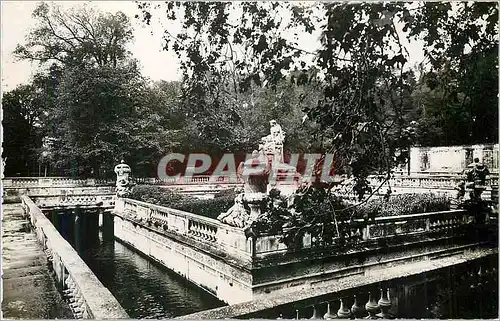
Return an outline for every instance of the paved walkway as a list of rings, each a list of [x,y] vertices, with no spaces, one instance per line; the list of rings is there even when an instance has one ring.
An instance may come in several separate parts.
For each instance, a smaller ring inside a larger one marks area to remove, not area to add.
[[[3,286],[2,318],[17,319],[40,319],[73,318],[68,305],[63,300],[56,288],[47,266],[47,258],[34,233],[30,229],[28,220],[23,217],[23,210],[20,203],[15,204],[2,204],[2,270]]]

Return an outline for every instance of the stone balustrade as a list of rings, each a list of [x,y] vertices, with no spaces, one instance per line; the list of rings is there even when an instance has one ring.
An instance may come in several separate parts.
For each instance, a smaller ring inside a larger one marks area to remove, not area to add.
[[[377,217],[367,223],[360,219],[347,223],[338,222],[341,229],[346,233],[343,237],[347,243],[356,244],[363,248],[367,249],[381,242],[387,243],[391,243],[415,241],[427,239],[431,237],[436,238],[445,238],[449,235],[457,236],[464,233],[464,228],[469,222],[469,217],[466,211],[462,210],[454,210],[450,211],[445,211],[404,215],[397,216]],[[283,243],[279,242],[279,235],[261,235],[256,239],[256,243],[254,257],[259,258],[264,258],[267,256],[273,256],[290,251]],[[302,246],[299,251],[329,247],[336,247],[335,240],[339,239],[338,237],[334,239],[334,245],[328,245],[322,244],[316,236],[306,232],[302,240]],[[404,240],[400,239],[404,236]]]
[[[98,207],[106,209],[110,209],[114,207],[115,199],[114,193],[88,193],[83,194],[69,194],[35,195],[29,195],[38,206],[43,208],[48,209],[56,207]]]
[[[218,220],[183,211],[130,199],[124,198],[117,198],[115,206],[114,214],[148,227],[153,228],[160,232],[173,233],[191,239],[225,253],[225,255],[233,256],[242,260],[247,261],[251,260],[252,252],[252,243],[251,239],[247,240],[243,229],[227,225],[222,223]]]
[[[458,183],[464,181],[464,178],[459,175],[437,176],[425,176],[419,175],[403,176],[399,176],[395,175],[389,180],[389,184],[393,187],[399,187],[439,189],[452,189],[456,187]],[[493,175],[488,178],[485,185],[489,186],[498,186],[498,175],[494,176]],[[378,178],[374,175],[368,178],[371,185],[378,186],[383,180]]]
[[[378,217],[370,221],[358,220],[338,223],[341,236],[328,243],[323,243],[316,233],[322,229],[315,228],[306,229],[299,245],[289,249],[280,240],[280,235],[267,235],[260,233],[247,237],[243,229],[231,227],[216,220],[195,214],[124,198],[118,198],[113,211],[116,237],[202,287],[228,303],[232,304],[279,295],[287,295],[301,288],[307,289],[334,283],[353,275],[374,273],[396,265],[403,266],[408,262],[427,261],[438,257],[452,255],[480,246],[488,246],[492,240],[480,238],[469,240],[468,235],[482,235],[495,239],[496,219],[491,218],[479,234],[474,232],[476,228],[466,211],[458,210],[384,217]],[[239,281],[233,277],[235,273],[239,276]]]
[[[64,177],[7,177],[2,180],[4,188],[19,188],[42,187],[60,187],[65,186],[69,187],[86,186],[107,186],[115,184],[115,180],[97,179],[84,179]]]
[[[50,221],[45,216],[38,207],[26,194],[21,197],[23,207],[28,216],[38,238],[43,247],[49,261],[51,270],[55,279],[57,287],[62,291],[63,295],[68,301],[75,318],[94,319],[115,319],[130,318],[111,293],[97,278],[69,243],[63,238]]]
[[[448,303],[458,299],[463,301],[468,296],[497,297],[498,269],[498,248],[478,248],[465,252],[436,258],[431,261],[412,262],[402,265],[390,267],[376,273],[355,274],[338,280],[327,286],[304,289],[282,295],[263,298],[177,317],[184,320],[205,319],[359,319],[392,319],[397,318],[412,319],[433,318],[440,317],[440,313],[451,313],[452,318],[474,317],[478,318],[495,316],[498,312],[498,301],[486,299],[481,307],[477,302],[458,301],[462,304],[461,311],[455,306],[442,304],[447,302],[448,296],[443,299],[432,295],[436,289],[451,290],[446,286],[453,285],[453,291],[448,292],[453,297]],[[468,309],[472,315],[459,314]]]

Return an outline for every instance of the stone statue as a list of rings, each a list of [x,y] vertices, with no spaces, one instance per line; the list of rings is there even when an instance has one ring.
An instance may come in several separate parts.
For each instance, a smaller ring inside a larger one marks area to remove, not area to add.
[[[262,206],[267,198],[267,193],[270,176],[275,177],[279,170],[296,171],[295,167],[284,164],[283,153],[283,146],[285,135],[281,127],[275,120],[270,120],[271,127],[270,134],[261,138],[258,150],[253,150],[251,158],[239,164],[237,172],[237,177],[244,180],[244,190],[239,191],[235,199],[235,204],[226,212],[219,215],[218,220],[231,226],[242,227],[247,231],[251,228],[253,222],[265,213],[261,213]]]
[[[479,158],[475,158],[473,163],[468,166],[465,170],[465,174],[467,183],[465,187],[468,189],[469,193],[471,199],[480,199],[482,193],[486,188],[486,179],[489,174],[489,171],[487,167],[479,161]]]
[[[266,154],[273,154],[273,161],[280,163],[284,162],[283,155],[283,144],[285,139],[285,135],[281,127],[275,120],[271,120],[270,123],[271,128],[270,129],[270,135],[266,136],[261,139],[263,145],[263,149]]]
[[[116,187],[116,195],[119,197],[125,197],[130,192],[131,186],[129,179],[129,175],[131,171],[130,166],[126,164],[125,163],[122,159],[121,163],[115,166],[114,170],[117,176]]]
[[[237,195],[235,198],[235,202],[233,206],[226,212],[220,214],[217,218],[220,221],[229,225],[239,227],[241,228],[245,226],[247,221],[249,217],[249,213],[246,210],[243,203],[244,199],[243,189],[239,188],[236,188],[235,191]]]

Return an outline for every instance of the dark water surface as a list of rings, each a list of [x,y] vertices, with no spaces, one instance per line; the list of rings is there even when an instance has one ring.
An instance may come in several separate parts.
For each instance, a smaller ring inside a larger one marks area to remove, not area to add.
[[[78,252],[82,258],[102,283],[109,289],[131,318],[171,318],[225,305],[223,302],[157,263],[152,261],[129,247],[115,240],[109,235],[103,235],[102,231],[92,237],[89,233],[76,238],[72,230],[63,234]]]

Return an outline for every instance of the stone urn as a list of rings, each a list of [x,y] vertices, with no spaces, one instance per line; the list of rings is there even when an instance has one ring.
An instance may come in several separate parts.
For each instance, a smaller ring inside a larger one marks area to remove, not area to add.
[[[126,197],[130,192],[131,188],[131,184],[129,178],[131,171],[129,164],[128,166],[122,159],[121,163],[115,166],[114,171],[117,176],[116,185],[116,195],[119,197]]]
[[[244,199],[250,210],[249,224],[255,220],[261,213],[260,209],[262,204],[266,197],[267,187],[269,181],[270,165],[266,157],[256,151],[254,151],[251,158],[244,163],[242,167],[241,177],[243,178],[244,184]]]

